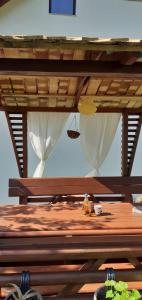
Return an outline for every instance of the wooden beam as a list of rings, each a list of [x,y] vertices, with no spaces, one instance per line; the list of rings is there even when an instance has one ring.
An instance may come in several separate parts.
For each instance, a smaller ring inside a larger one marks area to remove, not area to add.
[[[128,258],[128,261],[133,265],[131,266],[135,266],[133,267],[137,269],[142,269],[141,261],[137,258]]]
[[[23,107],[14,107],[7,106],[3,107],[0,107],[0,111],[9,111],[17,113],[30,112],[61,112],[74,113],[78,113],[78,109],[76,108],[57,107]],[[109,108],[104,107],[105,108],[98,108],[97,113],[108,112],[112,113],[116,112],[124,113],[122,112],[127,110],[114,107],[116,108],[108,107]],[[142,108],[138,109],[130,109],[127,111],[134,113],[134,114],[138,112],[142,112]]]
[[[88,293],[81,293],[67,297],[60,297],[56,296],[52,297],[52,296],[42,295],[42,299],[45,300],[52,300],[52,298],[55,300],[93,300],[94,294],[95,293],[90,293],[90,292]],[[5,299],[4,297],[0,297],[0,300],[4,300]],[[57,290],[55,287],[55,291]],[[49,291],[49,288],[48,289]]]
[[[54,297],[55,299],[56,300],[93,300],[94,296],[94,293],[82,294],[84,293],[80,293],[75,295],[70,296],[66,297],[68,296],[62,297],[63,296],[59,297],[61,296],[57,297],[59,296]],[[50,297],[46,296],[43,296],[43,300],[50,300],[53,298],[49,296]],[[0,300],[4,300],[5,299],[0,299]]]
[[[94,261],[91,260],[84,264],[79,270],[79,272],[86,271],[93,271],[98,270],[101,266],[102,265],[105,263],[106,259],[96,259],[98,260]],[[75,294],[82,288],[83,284],[73,285],[75,284],[69,284],[63,288],[59,294],[59,296],[68,296],[74,294]]]
[[[31,107],[29,106],[25,107],[5,106],[1,106],[0,109],[0,111],[17,113],[32,112],[61,112],[74,113],[78,113],[78,109],[73,107],[74,108],[58,107]],[[100,107],[97,109],[97,113],[107,113],[105,112],[112,113],[122,113],[127,111],[129,113],[133,114],[142,113],[142,107],[138,108],[131,108],[125,109],[127,108],[111,107]]]
[[[62,60],[57,60],[23,59],[0,59],[0,75],[21,75],[46,76],[44,75],[53,76],[69,76],[73,77],[92,76],[98,78],[98,77],[105,78],[112,78],[110,77],[123,78],[142,79],[142,63],[135,63],[132,65],[125,66],[117,62],[90,61],[79,61],[68,60],[70,61]]]
[[[82,284],[89,283],[100,283],[105,281],[106,279],[106,271],[84,271],[79,273],[78,271],[67,272],[63,271],[65,272],[61,272],[35,273],[30,274],[31,284],[32,286],[36,286],[40,285],[45,286],[48,282],[48,285],[61,284],[67,284],[71,283],[78,284],[84,283]],[[127,269],[123,270],[115,270],[116,280],[118,281],[120,280],[132,282],[135,281],[141,281],[141,270],[134,269],[130,270],[131,269]],[[2,287],[6,285],[6,284],[10,282],[14,282],[15,284],[20,285],[21,274],[16,274],[12,273],[14,274],[4,274],[0,275],[0,286]]]
[[[74,101],[74,107],[77,107],[81,94],[84,88],[88,85],[90,78],[91,77],[83,77],[78,79],[78,83],[77,87],[76,94]]]

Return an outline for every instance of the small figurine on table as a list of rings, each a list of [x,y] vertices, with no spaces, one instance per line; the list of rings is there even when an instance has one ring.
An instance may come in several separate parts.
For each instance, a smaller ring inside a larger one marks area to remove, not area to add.
[[[94,206],[93,201],[90,201],[89,199],[89,195],[87,194],[85,194],[85,197],[84,197],[82,209],[83,209],[85,215],[87,215],[91,216],[91,215],[94,211]]]

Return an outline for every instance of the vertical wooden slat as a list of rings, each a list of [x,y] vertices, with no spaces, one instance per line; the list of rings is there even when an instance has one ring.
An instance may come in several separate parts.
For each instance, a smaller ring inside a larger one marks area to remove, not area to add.
[[[122,176],[130,176],[131,174],[135,156],[139,138],[141,127],[141,114],[129,114],[126,112],[123,113],[122,126]]]
[[[141,115],[139,115],[138,122],[136,127],[135,132],[133,143],[133,146],[132,150],[130,158],[129,156],[129,161],[127,175],[130,176],[131,174],[134,161],[137,147],[140,134],[141,128],[141,120],[142,122],[141,117],[142,119]]]

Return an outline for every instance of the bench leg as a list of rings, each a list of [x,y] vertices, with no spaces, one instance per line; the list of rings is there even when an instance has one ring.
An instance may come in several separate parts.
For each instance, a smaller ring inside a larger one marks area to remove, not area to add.
[[[124,202],[126,202],[133,203],[133,199],[132,195],[128,194],[130,195],[125,195],[124,198]]]
[[[19,200],[19,204],[23,205],[28,204],[28,198],[23,196],[24,197],[20,197]]]

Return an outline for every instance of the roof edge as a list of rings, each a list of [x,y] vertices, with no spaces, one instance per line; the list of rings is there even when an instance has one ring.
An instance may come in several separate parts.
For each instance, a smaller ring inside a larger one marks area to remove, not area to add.
[[[108,51],[127,51],[125,52],[135,51],[142,52],[142,40],[140,39],[122,38],[114,38],[80,37],[71,37],[67,36],[57,37],[50,37],[45,35],[41,36],[28,36],[20,35],[4,36],[0,35],[0,48],[35,48],[48,49],[52,48],[61,49],[76,49],[85,50]]]

